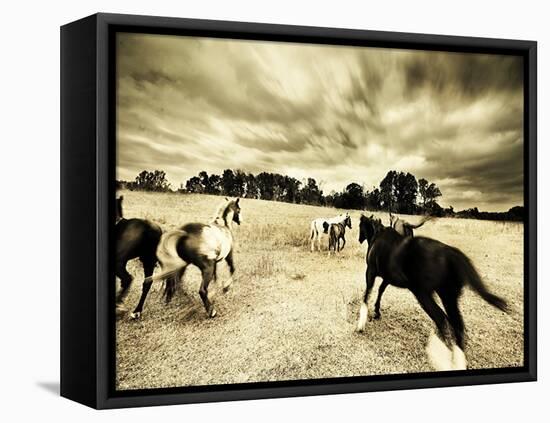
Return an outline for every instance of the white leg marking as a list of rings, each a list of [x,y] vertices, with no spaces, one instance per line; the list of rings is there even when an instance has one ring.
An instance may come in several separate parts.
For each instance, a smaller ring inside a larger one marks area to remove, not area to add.
[[[133,320],[139,319],[141,317],[141,313],[139,312],[134,312],[130,313],[130,318]]]
[[[434,334],[431,334],[426,350],[428,355],[429,360],[435,370],[442,371],[453,370],[453,355],[452,353],[438,336]]]
[[[456,370],[466,370],[467,368],[467,361],[465,355],[463,351],[459,346],[455,345],[453,346],[452,357],[452,361],[453,369]]]
[[[368,317],[368,307],[366,303],[362,302],[360,310],[360,314],[357,327],[357,331],[362,332],[364,331]]]

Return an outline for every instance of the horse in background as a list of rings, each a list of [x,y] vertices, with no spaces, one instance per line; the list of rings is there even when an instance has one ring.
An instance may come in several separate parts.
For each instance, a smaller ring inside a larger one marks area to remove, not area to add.
[[[379,219],[362,215],[360,219],[359,243],[368,242],[366,278],[366,288],[360,311],[357,330],[364,331],[368,317],[368,300],[377,275],[392,285],[410,290],[424,310],[437,326],[437,336],[432,335],[428,344],[427,352],[433,366],[438,370],[466,370],[467,363],[464,353],[464,324],[457,302],[466,283],[488,303],[501,310],[506,312],[508,308],[506,301],[488,291],[469,258],[458,249],[432,239],[423,237],[404,237],[393,228],[384,227]],[[433,297],[436,292],[443,305],[445,313],[439,306]]]
[[[414,234],[413,230],[419,228],[428,221],[434,218],[431,216],[424,216],[418,224],[414,225],[404,220],[397,216],[392,214],[390,210],[389,214],[390,218],[390,227],[394,229],[403,236],[409,236],[413,238]]]
[[[209,283],[216,279],[216,268],[218,263],[225,260],[230,269],[230,278],[223,283],[223,291],[227,293],[232,282],[234,272],[232,223],[240,225],[242,218],[240,203],[240,199],[233,200],[227,199],[219,206],[212,222],[208,224],[198,223],[187,223],[179,229],[167,232],[162,235],[157,251],[157,256],[162,270],[160,274],[147,278],[147,282],[151,284],[153,280],[165,280],[165,293],[166,303],[170,302],[182,277],[188,265],[193,264],[201,270],[202,278],[199,294],[209,317],[215,317],[217,313],[208,294]],[[140,318],[142,309],[131,314],[133,318]],[[147,294],[144,290],[140,303],[144,303]]]
[[[346,225],[351,230],[352,228],[351,217],[347,216],[343,222],[339,223],[334,223],[330,225],[329,234],[329,244],[328,253],[330,256],[331,248],[335,253],[341,251],[344,247],[346,243],[345,236],[345,231]],[[344,241],[343,242],[342,246],[340,246],[340,240]],[[323,225],[327,224],[325,222]]]
[[[328,230],[331,224],[344,222],[349,217],[349,213],[345,213],[332,218],[318,218],[313,220],[310,225],[311,252],[313,252],[315,248],[315,242],[317,242],[318,251],[321,251],[321,238],[322,234],[328,234]]]
[[[116,244],[115,267],[115,273],[121,282],[121,288],[116,300],[118,310],[123,311],[122,305],[134,278],[128,272],[126,268],[128,261],[138,257],[142,264],[145,278],[151,277],[157,262],[156,252],[162,233],[161,228],[156,224],[147,220],[135,218],[129,219],[124,219],[122,203],[123,201],[123,195],[116,199],[115,224]],[[143,291],[148,291],[151,286],[144,283],[143,287]],[[136,309],[140,311],[143,305],[141,302]]]

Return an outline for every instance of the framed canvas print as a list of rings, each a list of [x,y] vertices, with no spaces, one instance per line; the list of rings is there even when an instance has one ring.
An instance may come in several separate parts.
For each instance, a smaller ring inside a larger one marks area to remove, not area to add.
[[[61,255],[61,394],[95,408],[106,408],[536,380],[536,42],[106,14],[97,14],[61,27]]]

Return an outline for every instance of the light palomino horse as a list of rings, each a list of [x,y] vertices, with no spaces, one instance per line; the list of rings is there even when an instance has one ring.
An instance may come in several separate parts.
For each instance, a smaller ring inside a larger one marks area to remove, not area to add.
[[[189,223],[176,230],[167,232],[162,235],[157,251],[157,257],[161,266],[161,273],[150,278],[152,280],[165,280],[165,294],[167,304],[172,298],[178,284],[181,280],[188,265],[193,264],[201,270],[202,276],[202,283],[199,290],[199,294],[209,317],[214,317],[217,313],[208,294],[208,288],[211,281],[216,279],[216,268],[218,263],[225,260],[229,267],[231,277],[223,283],[223,291],[227,293],[232,282],[234,272],[232,223],[234,222],[240,225],[242,217],[240,205],[240,199],[233,200],[226,198],[217,211],[212,222],[208,224],[198,223]],[[142,313],[133,313],[132,318],[139,318]],[[142,298],[141,303],[146,299]]]
[[[405,236],[410,236],[410,237],[414,236],[413,230],[419,228],[425,223],[434,218],[431,216],[424,216],[418,224],[414,225],[389,212],[390,220],[390,227],[396,230],[400,235]]]
[[[311,251],[313,252],[315,248],[315,240],[317,243],[318,251],[321,251],[321,238],[323,233],[328,235],[328,230],[331,224],[336,224],[343,223],[346,219],[350,217],[348,212],[345,213],[332,218],[318,218],[312,221],[310,227]]]

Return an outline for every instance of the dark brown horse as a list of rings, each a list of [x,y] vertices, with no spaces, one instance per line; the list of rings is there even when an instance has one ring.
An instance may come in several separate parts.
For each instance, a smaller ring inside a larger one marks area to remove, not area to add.
[[[431,216],[424,216],[419,223],[414,225],[404,220],[397,216],[392,214],[390,210],[390,227],[396,230],[400,235],[405,236],[414,237],[414,229],[421,227],[425,223],[434,218]],[[381,284],[378,290],[377,300],[375,302],[374,319],[380,319],[381,315],[380,311],[381,303],[381,299],[389,283],[384,280]]]
[[[330,255],[331,250],[334,250],[334,252],[338,252],[342,250],[346,244],[345,235],[345,231],[346,225],[350,230],[352,229],[351,218],[349,214],[344,221],[339,223],[334,223],[330,225],[329,236],[329,243],[328,254]],[[340,246],[340,240],[344,243]],[[329,224],[325,222],[327,225]]]
[[[366,279],[366,290],[360,310],[358,325],[358,331],[364,331],[368,317],[368,300],[377,275],[392,285],[410,290],[424,310],[434,322],[437,328],[437,336],[431,336],[427,351],[434,367],[438,370],[456,370],[465,369],[467,365],[464,353],[464,324],[458,305],[458,300],[466,283],[488,303],[503,311],[507,311],[507,304],[503,299],[489,292],[468,257],[458,249],[429,238],[421,237],[404,237],[392,228],[384,227],[379,219],[362,215],[360,219],[360,229],[359,242],[368,241]],[[443,305],[445,313],[434,300],[434,294],[438,295]]]
[[[240,199],[232,200],[226,198],[224,202],[218,209],[213,221],[209,224],[197,223],[189,223],[183,226],[178,230],[170,231],[163,234],[157,250],[157,256],[162,270],[160,274],[146,278],[146,283],[150,283],[154,280],[165,280],[166,303],[171,300],[178,284],[181,280],[188,265],[193,264],[201,270],[202,276],[202,283],[199,290],[199,294],[209,317],[214,317],[217,313],[211,300],[208,295],[209,284],[216,278],[216,268],[218,263],[225,260],[229,267],[231,276],[223,285],[223,291],[227,292],[231,284],[235,269],[233,259],[233,243],[232,226],[233,222],[241,225],[241,216]],[[133,318],[139,318],[141,314],[141,308],[137,311],[131,314]],[[144,289],[140,304],[142,305],[147,294]]]
[[[128,261],[138,257],[142,264],[145,278],[151,277],[157,262],[156,255],[156,250],[162,234],[161,228],[154,223],[147,220],[134,218],[132,219],[124,219],[122,207],[123,196],[116,199],[116,223],[115,227],[116,235],[116,253],[115,270],[116,276],[120,278],[121,284],[121,289],[117,297],[117,310],[123,310],[122,304],[127,294],[133,278],[129,273],[126,268]],[[143,288],[145,295],[150,288],[150,284],[144,283]],[[143,305],[141,300],[136,309],[139,313]]]

